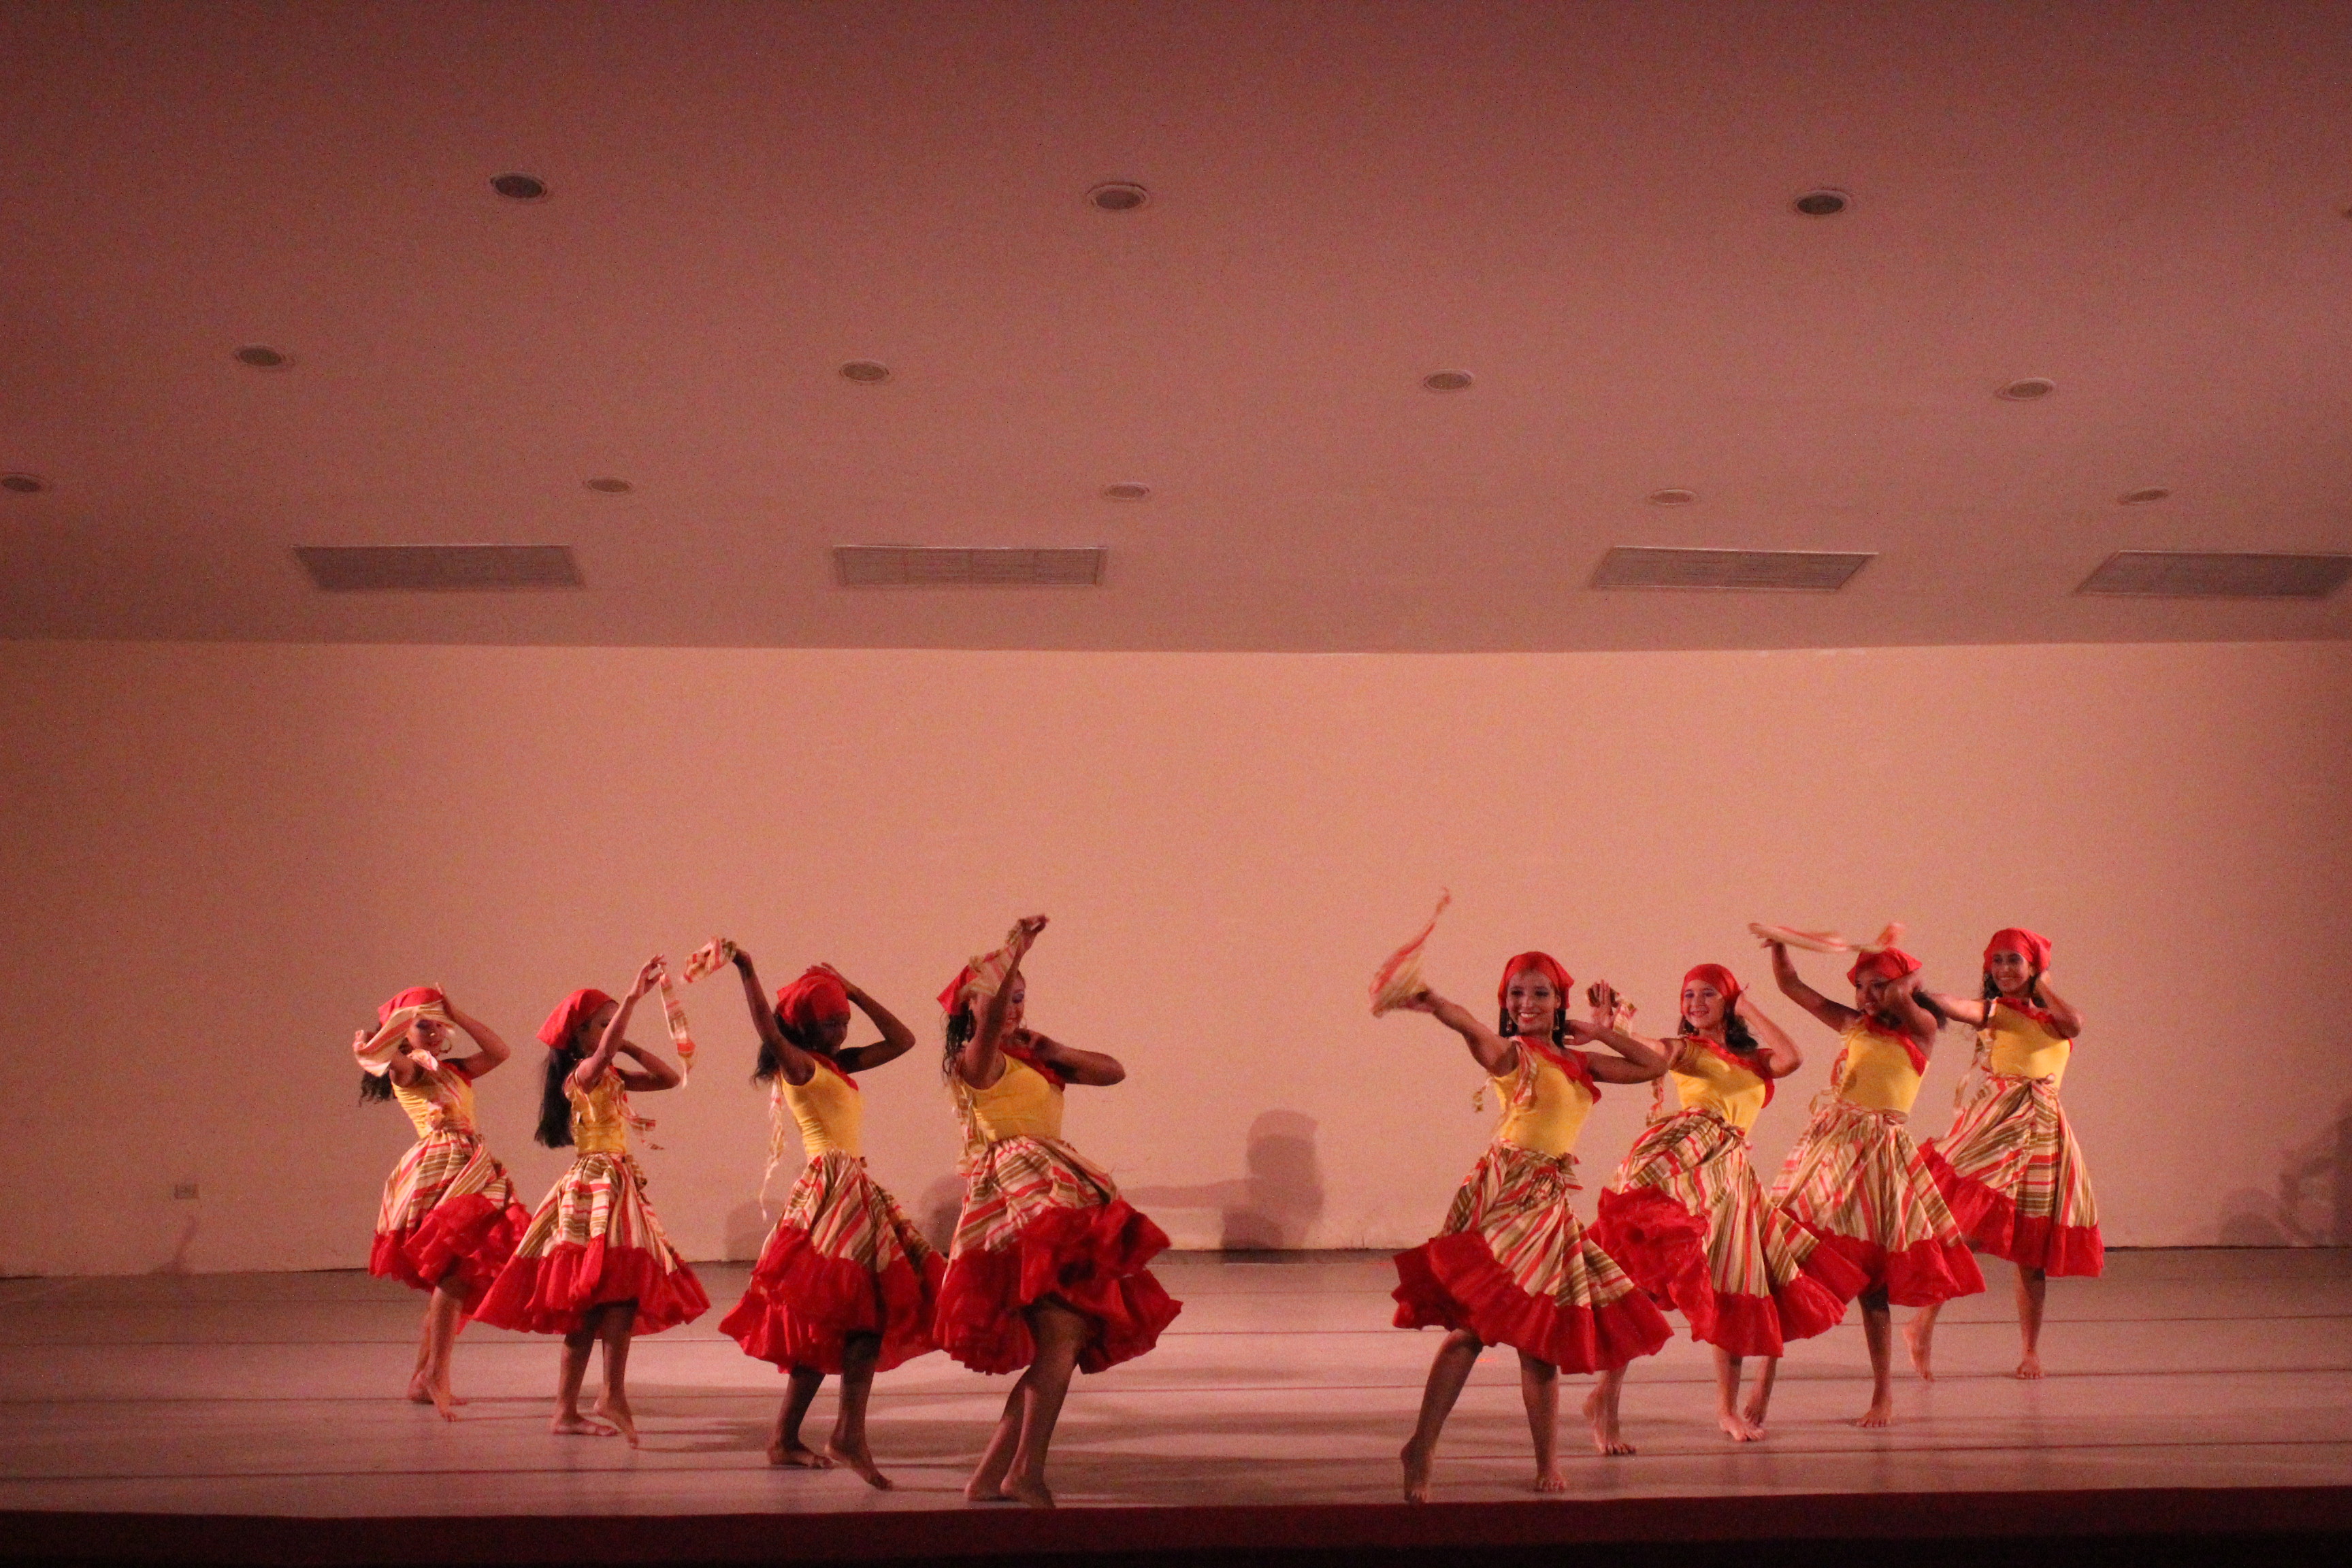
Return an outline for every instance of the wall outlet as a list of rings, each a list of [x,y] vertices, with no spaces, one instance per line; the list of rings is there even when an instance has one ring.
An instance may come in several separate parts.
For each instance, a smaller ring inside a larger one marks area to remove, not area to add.
[[[175,1201],[194,1201],[198,1199],[199,1194],[198,1184],[192,1180],[174,1183],[171,1194]]]

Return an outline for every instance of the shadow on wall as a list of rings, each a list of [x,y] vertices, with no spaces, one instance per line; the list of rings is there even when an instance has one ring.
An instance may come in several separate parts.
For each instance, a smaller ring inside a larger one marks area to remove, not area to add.
[[[190,1272],[187,1258],[189,1250],[200,1229],[200,1217],[192,1212],[184,1221],[178,1239],[170,1256],[147,1272],[153,1275],[184,1275]]]
[[[2288,1152],[2274,1194],[2242,1188],[2225,1196],[2218,1237],[2221,1245],[2246,1247],[2315,1246],[2352,1246],[2352,1099],[2339,1104],[2335,1120],[2315,1138]]]
[[[727,1214],[724,1227],[722,1258],[728,1261],[755,1261],[764,1246],[772,1220],[757,1199],[740,1204]]]
[[[935,1179],[924,1191],[916,1205],[912,1218],[919,1230],[944,1258],[949,1250],[960,1217],[965,1184],[961,1176],[949,1175]]]
[[[1325,1193],[1316,1142],[1318,1123],[1302,1113],[1277,1110],[1262,1113],[1250,1126],[1242,1178],[1194,1186],[1131,1188],[1125,1195],[1140,1209],[1213,1208],[1221,1211],[1220,1246],[1226,1250],[1286,1250],[1299,1247],[1324,1209]]]

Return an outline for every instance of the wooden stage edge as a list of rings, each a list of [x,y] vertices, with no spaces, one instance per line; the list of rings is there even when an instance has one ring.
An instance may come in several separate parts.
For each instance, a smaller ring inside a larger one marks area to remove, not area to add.
[[[19,1511],[0,1513],[0,1563],[358,1564],[855,1563],[1494,1563],[1562,1560],[1562,1548],[1601,1549],[1612,1563],[1816,1563],[1881,1542],[1902,1563],[2231,1561],[2343,1563],[2352,1544],[2352,1486],[1997,1492],[1850,1493],[1425,1505],[1070,1509],[665,1516],[431,1516],[362,1518]]]

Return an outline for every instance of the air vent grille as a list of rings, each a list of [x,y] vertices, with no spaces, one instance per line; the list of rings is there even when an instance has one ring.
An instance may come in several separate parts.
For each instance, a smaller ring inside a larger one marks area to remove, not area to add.
[[[580,587],[583,583],[569,545],[436,544],[419,545],[297,547],[294,552],[319,589],[332,592],[399,591],[483,591]]]
[[[2352,555],[2126,551],[2112,554],[2078,586],[2079,594],[2141,596],[2325,599],[2352,575]]]
[[[1592,586],[1604,589],[1647,588],[1833,592],[1843,587],[1873,556],[1872,552],[1735,550],[1619,546],[1607,552],[1594,576]]]
[[[844,545],[834,549],[839,581],[845,587],[1017,586],[1088,586],[1101,584],[1108,554],[1104,547],[950,547],[897,545]]]

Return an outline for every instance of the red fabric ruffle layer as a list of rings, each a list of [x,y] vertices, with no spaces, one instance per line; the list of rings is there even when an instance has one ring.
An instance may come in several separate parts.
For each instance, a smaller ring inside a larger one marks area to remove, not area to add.
[[[601,1237],[586,1245],[562,1244],[543,1257],[516,1257],[510,1259],[474,1316],[483,1323],[520,1331],[565,1335],[582,1327],[588,1308],[634,1300],[636,1305],[631,1331],[634,1336],[656,1333],[699,1317],[710,1305],[698,1279],[684,1265],[665,1271],[657,1256],[640,1247],[609,1248]]]
[[[1465,1330],[1487,1343],[1507,1344],[1570,1373],[1590,1373],[1618,1367],[1658,1351],[1672,1336],[1672,1329],[1655,1305],[1638,1289],[1602,1307],[1566,1307],[1524,1291],[1495,1258],[1484,1237],[1472,1230],[1442,1236],[1393,1258],[1401,1279],[1392,1295],[1399,1304],[1393,1321],[1397,1327]]]
[[[828,1373],[842,1373],[845,1344],[851,1336],[871,1335],[882,1341],[876,1369],[884,1372],[938,1348],[932,1337],[933,1317],[944,1267],[935,1255],[927,1255],[921,1273],[902,1255],[877,1274],[848,1259],[820,1253],[805,1230],[779,1228],[771,1236],[742,1298],[719,1325],[750,1355],[782,1368],[809,1367]]]
[[[1959,1174],[1931,1144],[1921,1152],[1959,1228],[1974,1247],[2000,1258],[2054,1276],[2095,1277],[2104,1272],[2104,1244],[2098,1226],[2061,1226],[2048,1216],[2020,1216],[2013,1199],[1974,1179]]]
[[[400,1233],[379,1233],[373,1239],[369,1268],[374,1277],[395,1279],[416,1289],[432,1290],[454,1275],[462,1292],[464,1311],[476,1313],[531,1221],[530,1211],[512,1202],[501,1209],[487,1194],[474,1193],[436,1205],[418,1225]]]
[[[1021,1370],[1034,1357],[1034,1342],[1022,1311],[1048,1299],[1086,1317],[1092,1331],[1079,1359],[1080,1370],[1092,1373],[1145,1353],[1181,1309],[1145,1267],[1170,1241],[1160,1227],[1120,1198],[1097,1207],[1052,1207],[1031,1221],[1009,1247],[966,1251],[949,1259],[940,1286],[933,1337],[954,1360],[978,1372],[995,1373]]]
[[[1814,1247],[1795,1277],[1767,1296],[1724,1292],[1714,1288],[1706,1258],[1706,1223],[1665,1193],[1647,1187],[1601,1193],[1592,1237],[1658,1305],[1682,1310],[1694,1340],[1712,1343],[1737,1356],[1780,1356],[1787,1342],[1814,1337],[1842,1321],[1847,1302],[1869,1282],[1858,1268],[1832,1250]]]
[[[1980,1270],[1965,1243],[1923,1240],[1898,1253],[1858,1238],[1811,1227],[1821,1240],[1815,1255],[1829,1251],[1861,1275],[1863,1285],[1854,1294],[1883,1287],[1891,1305],[1923,1307],[1980,1292],[1986,1288]]]

